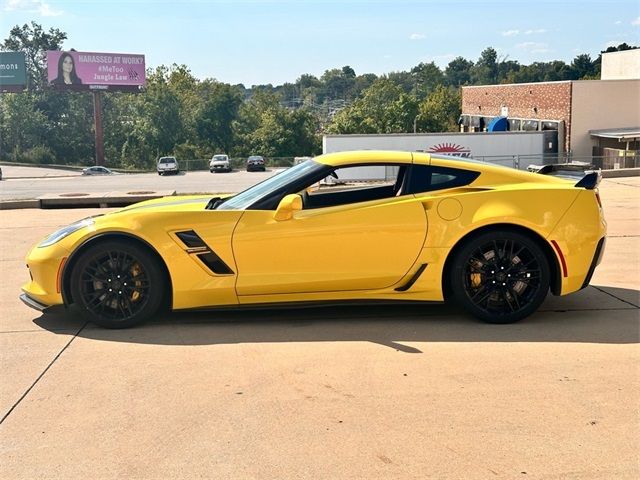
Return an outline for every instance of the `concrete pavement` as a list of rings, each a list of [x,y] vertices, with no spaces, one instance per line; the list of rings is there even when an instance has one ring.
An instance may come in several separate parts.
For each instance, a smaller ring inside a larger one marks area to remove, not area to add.
[[[87,176],[67,171],[44,169],[37,169],[36,177],[18,176],[13,174],[15,169],[30,169],[30,167],[3,166],[3,174],[6,179],[0,182],[0,201],[31,199],[36,199],[44,195],[77,194],[97,194],[110,192],[147,191],[158,191],[175,190],[178,194],[201,193],[233,193],[241,191],[281,171],[281,169],[269,169],[265,172],[249,172],[237,170],[230,173],[211,173],[207,171],[181,172],[177,175],[160,176],[155,173],[102,175],[98,176]]]
[[[638,478],[640,371],[639,333],[640,249],[640,178],[603,180],[601,192],[610,233],[605,256],[589,288],[569,297],[549,297],[540,312],[516,325],[496,326],[478,323],[454,307],[360,307],[166,314],[141,327],[120,332],[96,328],[70,316],[41,315],[18,302],[19,285],[29,277],[22,258],[30,246],[58,226],[88,215],[97,210],[21,210],[0,212],[0,353],[0,477],[10,479],[53,478],[465,478],[554,478],[563,479]]]

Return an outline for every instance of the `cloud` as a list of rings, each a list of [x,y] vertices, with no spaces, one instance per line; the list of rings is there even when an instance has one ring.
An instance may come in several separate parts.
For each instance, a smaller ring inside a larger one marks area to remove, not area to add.
[[[425,34],[417,33],[412,33],[409,38],[412,40],[421,40],[426,38],[426,36]]]
[[[438,55],[423,57],[421,60],[425,62],[433,62],[440,67],[446,67],[448,64],[450,62],[458,56],[460,56],[452,53],[447,54]]]
[[[51,5],[43,0],[5,0],[3,11],[21,11],[31,13],[37,13],[41,16],[46,17],[58,16],[63,14],[63,10],[54,10]]]
[[[529,29],[524,32],[525,35],[538,34],[546,33],[546,29]]]
[[[619,20],[613,23],[616,25],[621,25],[623,22]]]
[[[515,45],[515,48],[526,50],[530,53],[548,53],[549,51],[548,44],[540,42],[524,42]]]
[[[503,36],[508,37],[515,36],[519,34],[520,33],[519,30],[513,29],[511,30],[503,31],[502,34]]]
[[[640,26],[640,16],[635,19],[631,21],[631,25],[636,26]]]

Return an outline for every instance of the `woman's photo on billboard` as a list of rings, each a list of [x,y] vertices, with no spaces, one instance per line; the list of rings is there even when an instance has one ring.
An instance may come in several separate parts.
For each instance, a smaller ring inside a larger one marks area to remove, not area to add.
[[[71,54],[67,52],[63,52],[59,58],[57,70],[57,77],[51,81],[51,85],[79,85],[83,83],[77,75],[75,66],[75,62]]]

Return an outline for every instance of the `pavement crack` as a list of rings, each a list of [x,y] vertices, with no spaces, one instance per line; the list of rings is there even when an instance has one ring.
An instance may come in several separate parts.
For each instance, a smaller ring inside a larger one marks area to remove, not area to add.
[[[30,392],[58,359],[62,354],[70,345],[81,332],[88,324],[86,321],[78,330],[61,350],[53,359],[29,387],[17,401],[13,405],[2,418],[0,421],[0,426],[5,421],[14,410]]]
[[[640,308],[640,306],[628,301],[621,298],[596,286],[592,287],[618,300],[622,302],[632,306],[636,308]]]
[[[640,187],[640,185],[626,183],[622,182],[618,182],[607,179],[609,181],[606,183],[612,183],[614,184],[637,188]]]

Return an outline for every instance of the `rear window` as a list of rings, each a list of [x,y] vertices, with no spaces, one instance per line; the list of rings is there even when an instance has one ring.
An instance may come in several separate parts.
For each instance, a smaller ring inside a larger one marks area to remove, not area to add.
[[[171,157],[160,158],[160,163],[175,163],[175,158]]]
[[[405,193],[420,193],[464,186],[470,184],[480,175],[480,172],[474,171],[443,167],[439,167],[422,165],[414,165],[411,170],[409,181],[409,190]]]
[[[228,157],[225,155],[216,155],[212,158],[215,160],[219,161],[223,161],[227,160]]]

